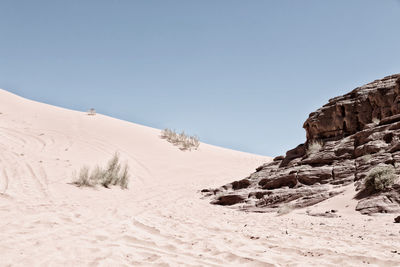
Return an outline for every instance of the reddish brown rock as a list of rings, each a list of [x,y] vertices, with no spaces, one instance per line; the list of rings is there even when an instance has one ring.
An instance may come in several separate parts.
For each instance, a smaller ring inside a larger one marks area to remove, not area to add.
[[[382,119],[379,124],[380,125],[392,124],[392,123],[400,121],[400,114],[395,114],[397,115],[390,116]]]
[[[400,73],[373,82],[357,88],[347,94],[332,99],[325,105],[311,114],[304,124],[307,138],[306,142],[287,152],[285,157],[281,156],[277,157],[271,162],[258,167],[255,172],[245,179],[218,188],[218,195],[207,194],[216,199],[213,203],[223,205],[231,205],[242,202],[246,202],[246,210],[254,210],[258,212],[263,209],[267,210],[278,207],[284,203],[289,203],[294,207],[303,207],[312,205],[338,194],[338,188],[353,182],[358,190],[364,190],[363,181],[372,169],[381,165],[394,165],[396,174],[400,175]],[[359,201],[356,209],[364,214],[368,214],[380,212],[400,212],[400,186],[396,185],[390,190],[369,195],[362,191],[357,194]],[[322,145],[317,149],[307,149],[316,142]]]
[[[389,193],[377,194],[361,199],[356,207],[356,210],[363,214],[384,213],[400,213],[400,207],[399,205],[400,201],[398,193],[391,192]]]
[[[324,184],[329,182],[333,177],[332,178],[333,167],[328,166],[324,166],[322,167],[312,167],[300,170],[297,174],[297,178],[299,182],[305,185],[312,185],[316,183]]]
[[[296,173],[290,173],[288,174],[284,174],[280,176],[276,177],[272,179],[270,178],[266,178],[260,181],[259,184],[262,188],[263,189],[265,189],[270,190],[287,186],[287,187],[291,188],[295,186],[297,184]]]
[[[334,138],[338,139],[350,135],[354,134],[364,129],[367,124],[371,123],[374,118],[381,120],[400,113],[400,107],[398,99],[399,91],[399,74],[390,76],[384,78],[355,89],[348,94],[331,99],[327,104],[315,112],[311,113],[309,117],[304,124],[307,135],[307,140],[325,139]]]
[[[288,165],[288,163],[294,159],[303,157],[306,153],[306,148],[304,144],[300,144],[295,148],[286,152],[286,156],[282,161],[280,165],[280,167],[284,167]]]
[[[273,159],[273,161],[280,161],[284,159],[286,157],[284,156],[280,155],[282,156],[278,156]]]
[[[212,204],[227,206],[235,205],[235,204],[243,202],[245,198],[241,197],[243,196],[235,195],[223,195],[225,196],[221,196]]]
[[[233,182],[232,185],[233,190],[237,190],[249,187],[251,184],[249,180],[247,179],[241,179],[243,180]]]
[[[358,157],[369,154],[373,154],[377,153],[381,151],[385,151],[388,147],[388,144],[382,140],[375,140],[362,145],[357,147],[354,152],[355,157]]]
[[[333,166],[333,170],[332,175],[333,175],[332,180],[330,183],[334,185],[347,185],[355,181],[355,177],[356,169],[355,164],[353,160],[347,160],[339,162],[337,164]]]

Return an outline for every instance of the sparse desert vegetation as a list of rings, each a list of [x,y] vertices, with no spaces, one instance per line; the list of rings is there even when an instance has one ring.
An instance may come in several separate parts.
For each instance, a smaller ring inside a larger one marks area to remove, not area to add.
[[[177,146],[182,150],[189,150],[189,151],[193,149],[197,150],[200,144],[198,136],[194,136],[186,135],[184,131],[179,134],[174,130],[173,130],[166,128],[161,133],[161,138],[165,139],[169,142],[176,146]]]
[[[391,165],[387,165],[385,166],[379,166],[372,169],[365,180],[365,185],[366,189],[374,191],[381,191],[389,188],[394,184],[397,179],[397,175],[395,173],[395,168]]]
[[[88,187],[94,187],[98,185],[101,185],[107,188],[118,185],[123,189],[127,189],[129,181],[129,169],[127,164],[121,165],[118,152],[112,157],[109,161],[105,168],[101,168],[100,166],[96,166],[91,172],[88,166],[83,166],[80,170],[78,175],[75,174],[73,184],[79,187],[87,186]]]
[[[312,141],[308,146],[307,151],[307,155],[310,155],[316,153],[320,151],[323,145],[322,142],[318,141]]]
[[[376,124],[377,126],[380,122],[380,119],[379,119],[375,117],[373,118],[372,119],[372,123]]]
[[[90,108],[92,109],[89,109],[87,113],[89,116],[93,116],[96,115],[96,110],[94,108]]]

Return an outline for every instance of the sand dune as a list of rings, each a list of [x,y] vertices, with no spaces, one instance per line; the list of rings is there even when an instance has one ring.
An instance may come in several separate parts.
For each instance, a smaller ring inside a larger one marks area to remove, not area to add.
[[[198,151],[183,152],[159,137],[159,130],[119,120],[102,115],[90,116],[83,112],[73,111],[27,100],[0,89],[0,193],[0,225],[0,266],[237,266],[362,266],[400,266],[399,224],[392,224],[393,215],[384,215],[373,217],[362,216],[354,212],[353,201],[354,188],[350,187],[342,194],[307,210],[297,210],[281,217],[274,214],[246,213],[224,207],[210,205],[199,192],[202,188],[215,187],[246,176],[270,158],[217,147],[202,143]],[[131,182],[128,190],[99,188],[78,188],[70,184],[73,171],[85,164],[91,166],[105,163],[118,150],[122,160],[128,162],[131,172]],[[334,218],[313,217],[307,214],[327,211],[336,208],[340,217]]]

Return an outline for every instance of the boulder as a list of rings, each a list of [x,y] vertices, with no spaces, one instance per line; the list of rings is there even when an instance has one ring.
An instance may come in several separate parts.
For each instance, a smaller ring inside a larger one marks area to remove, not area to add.
[[[241,197],[243,196],[235,195],[226,195],[222,196],[219,196],[215,202],[212,204],[227,206],[235,205],[235,204],[243,202],[245,198]]]
[[[309,168],[298,171],[297,176],[297,180],[301,183],[307,185],[312,185],[316,183],[318,183],[322,184],[327,183],[331,180],[333,179],[333,167],[328,166],[324,166],[322,167],[309,167]]]
[[[360,200],[356,207],[356,210],[363,214],[365,214],[369,215],[375,213],[399,213],[400,211],[400,207],[398,203],[392,201],[388,196],[384,195],[379,195],[371,197],[370,197]]]
[[[369,154],[373,154],[383,151],[388,148],[388,144],[382,140],[375,140],[362,145],[357,147],[354,152],[354,156],[357,157],[358,157]]]
[[[243,180],[233,182],[232,185],[233,190],[237,190],[249,187],[251,184],[251,182],[247,179],[241,179]]]
[[[297,184],[296,173],[290,173],[288,174],[279,176],[275,178],[268,178],[262,179],[259,183],[263,190],[264,189],[270,190],[279,188],[287,186],[287,187],[291,188],[295,186]]]
[[[288,163],[294,159],[303,157],[306,153],[306,147],[304,144],[300,144],[295,148],[286,152],[286,156],[285,157],[282,161],[280,165],[280,167],[284,167],[288,165]]]

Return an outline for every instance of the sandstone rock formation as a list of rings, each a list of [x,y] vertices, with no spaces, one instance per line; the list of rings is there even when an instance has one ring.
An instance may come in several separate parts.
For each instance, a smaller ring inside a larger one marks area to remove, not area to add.
[[[366,192],[363,187],[363,181],[371,169],[379,165],[393,165],[396,170],[396,174],[400,174],[400,73],[370,83],[355,89],[349,93],[332,99],[325,105],[311,114],[304,124],[307,138],[306,142],[287,152],[285,156],[276,157],[272,162],[259,167],[256,171],[248,177],[213,190],[203,190],[206,195],[213,198],[212,204],[231,205],[242,203],[237,206],[243,209],[262,212],[268,211],[289,203],[294,207],[303,207],[315,204],[338,194],[342,191],[343,186],[355,183],[359,191],[355,197],[360,200],[356,209],[365,215],[378,212],[400,212],[400,186],[396,185],[382,192]]]

